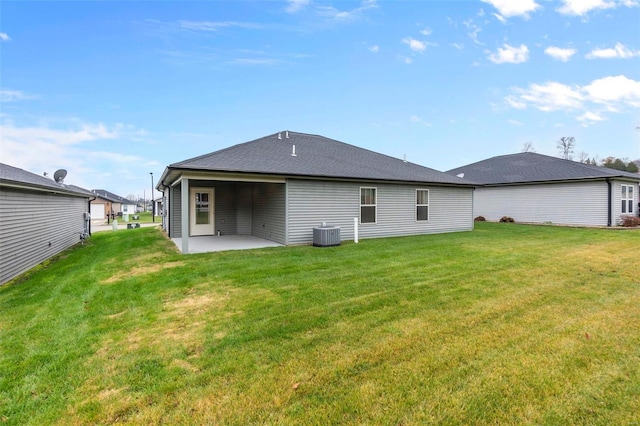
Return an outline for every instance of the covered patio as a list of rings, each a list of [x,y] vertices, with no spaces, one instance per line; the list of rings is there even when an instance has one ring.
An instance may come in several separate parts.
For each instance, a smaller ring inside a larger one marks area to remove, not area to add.
[[[188,242],[188,253],[203,253],[223,251],[234,250],[245,250],[270,247],[279,247],[283,245],[273,241],[249,235],[223,235],[221,236],[190,236]],[[182,252],[182,238],[172,238],[178,249]]]

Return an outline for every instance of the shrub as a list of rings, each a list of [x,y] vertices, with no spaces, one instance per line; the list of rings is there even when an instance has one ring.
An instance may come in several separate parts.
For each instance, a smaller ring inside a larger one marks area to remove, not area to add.
[[[626,227],[636,227],[640,226],[640,219],[639,217],[627,216],[623,216],[621,219],[621,226]]]
[[[486,220],[484,216],[478,216],[474,218],[474,221],[479,222],[485,222]]]
[[[507,216],[503,216],[499,221],[500,222],[509,223],[513,223],[516,221],[512,218]]]

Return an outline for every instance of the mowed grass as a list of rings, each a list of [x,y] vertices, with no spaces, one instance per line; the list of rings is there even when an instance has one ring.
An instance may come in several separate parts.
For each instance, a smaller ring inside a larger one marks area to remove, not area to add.
[[[332,248],[294,247],[181,256],[157,228],[95,234],[87,245],[71,250],[17,282],[0,288],[0,424],[232,424],[348,424],[547,424],[640,425],[640,232],[480,223],[474,232],[368,240]]]

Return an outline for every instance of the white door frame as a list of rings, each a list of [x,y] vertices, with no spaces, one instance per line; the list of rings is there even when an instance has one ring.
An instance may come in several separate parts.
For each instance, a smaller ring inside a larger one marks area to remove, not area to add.
[[[189,232],[189,236],[211,235],[215,235],[215,189],[212,187],[192,187],[189,191]],[[199,224],[196,223],[196,215],[197,211],[196,206],[196,194],[208,194],[208,210],[207,223]]]

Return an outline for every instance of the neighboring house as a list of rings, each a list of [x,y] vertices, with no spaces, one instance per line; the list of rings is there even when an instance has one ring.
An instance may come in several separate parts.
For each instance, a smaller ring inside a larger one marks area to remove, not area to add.
[[[89,202],[92,197],[87,191],[80,188],[55,182],[51,179],[14,167],[0,163],[0,285],[79,242],[83,236],[90,232],[89,225],[85,212],[89,212]]]
[[[153,214],[156,216],[162,216],[163,214],[163,198],[161,197],[153,200],[154,204],[153,205]]]
[[[91,209],[90,211],[92,220],[96,220],[107,219],[113,212],[113,207],[112,205],[113,201],[102,196],[97,195],[93,190],[92,192],[94,199],[91,203]]]
[[[111,215],[121,216],[123,214],[132,214],[136,213],[136,203],[104,189],[95,189],[91,191],[97,198],[92,203],[92,219],[104,219]]]
[[[448,171],[447,173],[484,184],[476,189],[474,199],[474,216],[484,216],[487,220],[496,221],[503,216],[508,216],[520,222],[542,223],[547,222],[572,225],[614,226],[620,223],[622,216],[628,215],[637,216],[640,175],[581,163],[529,152],[495,157]]]
[[[128,215],[137,213],[136,204],[136,203],[132,201],[127,199],[123,199],[122,202],[122,213]]]
[[[354,239],[354,217],[359,219],[359,237],[367,238],[473,230],[473,183],[444,173],[321,136],[285,131],[170,165],[165,170],[156,188],[164,194],[165,216],[162,223],[171,238],[182,238],[182,252],[188,253],[188,236],[227,234],[251,235],[286,245],[313,243],[313,228],[323,223],[341,227],[341,240]]]

